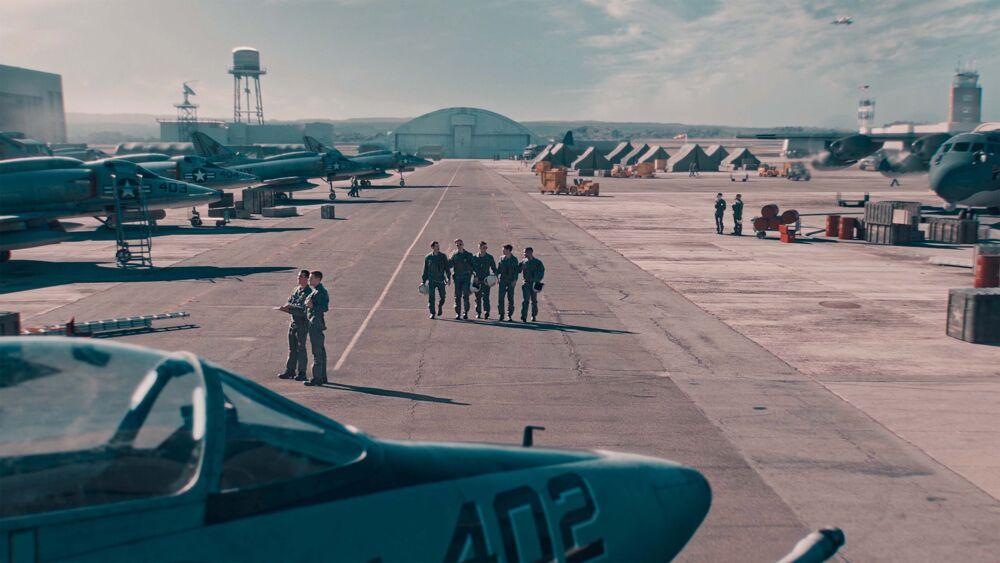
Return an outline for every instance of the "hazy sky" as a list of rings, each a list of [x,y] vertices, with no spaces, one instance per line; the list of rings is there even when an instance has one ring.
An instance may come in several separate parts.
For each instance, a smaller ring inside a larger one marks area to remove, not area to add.
[[[877,101],[876,121],[945,119],[950,78],[957,61],[970,61],[983,75],[985,119],[1000,120],[1000,0],[858,0],[854,1],[584,0],[515,1],[247,0],[156,1],[138,0],[1,0],[0,5],[0,63],[62,73],[67,111],[99,113],[172,113],[183,81],[194,79],[202,116],[230,116],[232,107],[231,48],[242,44],[258,47],[267,73],[262,82],[266,118],[413,116],[451,105],[484,107],[520,120],[585,119],[757,125],[854,125],[859,84],[869,84]],[[837,15],[852,15],[854,26],[829,25]]]

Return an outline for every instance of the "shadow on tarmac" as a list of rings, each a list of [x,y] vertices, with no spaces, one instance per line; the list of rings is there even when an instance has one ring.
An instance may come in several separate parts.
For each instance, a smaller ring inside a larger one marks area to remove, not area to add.
[[[189,227],[174,225],[161,225],[151,232],[152,237],[179,235],[205,235],[228,234],[252,234],[274,232],[282,232],[310,230],[312,227],[264,227],[227,225],[222,227]],[[93,230],[73,231],[71,241],[102,240],[115,240],[116,236],[115,231],[101,227]]]
[[[470,403],[458,402],[449,398],[441,397],[388,389],[352,385],[344,383],[332,382],[328,382],[322,387],[331,389],[361,393],[379,396],[406,399],[417,401],[429,402],[447,404],[459,406],[468,406]]]
[[[408,203],[412,200],[389,199],[384,200],[357,198],[342,199],[339,196],[337,200],[321,199],[300,199],[292,200],[288,205],[307,205],[330,204],[334,205],[353,204],[365,204],[388,203]]]
[[[480,321],[460,320],[452,320],[452,322],[468,323],[472,322],[486,326],[493,326],[505,328],[539,331],[578,332],[608,334],[635,334],[630,331],[603,328],[550,322],[529,322],[523,323],[519,321],[503,321],[503,322],[492,320]]]
[[[190,280],[211,281],[221,278],[249,276],[255,274],[295,270],[290,266],[232,267],[200,266],[174,266],[149,270],[126,270],[120,269],[110,262],[55,262],[28,260],[12,260],[0,266],[0,294],[78,283],[125,282],[153,282]]]
[[[94,335],[93,338],[98,338],[103,339],[142,334],[158,333],[200,328],[199,325],[191,324],[178,325],[166,327],[147,327],[102,333]]]

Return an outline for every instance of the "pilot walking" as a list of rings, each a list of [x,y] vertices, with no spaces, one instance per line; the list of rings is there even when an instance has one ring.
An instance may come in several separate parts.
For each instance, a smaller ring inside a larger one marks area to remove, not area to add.
[[[504,320],[504,309],[505,299],[507,302],[507,318],[513,322],[513,313],[515,308],[514,299],[514,291],[517,280],[520,273],[520,264],[517,258],[512,253],[513,247],[509,244],[505,244],[502,249],[502,257],[497,268],[497,274],[499,279],[498,288],[498,311],[501,322]]]
[[[723,234],[724,230],[723,218],[727,206],[722,193],[718,193],[715,202],[715,219],[717,234]]]
[[[470,307],[470,288],[473,271],[473,255],[464,248],[464,242],[457,238],[454,242],[456,248],[449,260],[449,265],[452,271],[452,276],[455,286],[455,304],[456,320],[463,319],[468,319],[468,314]]]
[[[428,298],[429,318],[433,319],[442,314],[442,308],[446,298],[445,285],[451,281],[451,274],[448,258],[440,250],[438,241],[432,241],[431,246],[432,251],[425,256],[422,277],[422,283],[426,285]],[[439,295],[435,310],[435,292]]]
[[[742,215],[744,203],[741,198],[741,194],[737,194],[732,206],[732,212],[734,223],[734,229],[732,234],[738,236],[742,236]]]
[[[543,263],[538,259],[533,256],[533,247],[526,247],[524,250],[524,260],[520,263],[520,268],[523,278],[522,293],[521,318],[521,322],[527,322],[527,317],[529,302],[531,307],[531,318],[532,322],[536,322],[538,313],[537,294],[541,289],[545,271]]]
[[[305,302],[308,320],[308,334],[313,358],[312,373],[312,379],[304,383],[308,386],[321,386],[327,383],[327,357],[325,347],[325,314],[329,309],[329,295],[322,283],[323,275],[321,271],[312,271],[309,277],[309,284],[313,292],[307,297]]]
[[[305,303],[312,290],[309,284],[310,271],[300,269],[296,286],[285,305],[281,306],[280,310],[290,314],[291,318],[288,331],[288,343],[289,351],[285,370],[277,376],[281,379],[295,379],[300,382],[307,379],[306,372],[308,361],[306,346],[309,327]]]
[[[473,271],[478,289],[475,294],[476,298],[476,319],[482,318],[489,319],[490,315],[490,286],[485,279],[490,275],[497,273],[497,265],[493,256],[487,252],[488,246],[484,240],[479,243],[479,251],[473,258]]]

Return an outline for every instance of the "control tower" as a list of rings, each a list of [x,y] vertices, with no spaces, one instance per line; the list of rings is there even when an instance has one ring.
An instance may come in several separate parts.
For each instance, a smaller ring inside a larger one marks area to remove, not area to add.
[[[244,122],[250,124],[263,125],[264,119],[260,83],[260,76],[266,74],[266,70],[260,67],[260,55],[258,49],[251,47],[238,47],[232,50],[233,58],[233,65],[228,72],[234,76],[234,111],[233,118],[235,123]]]
[[[958,67],[955,73],[950,94],[949,123],[977,124],[981,122],[981,110],[982,90],[978,84],[979,74],[975,69]]]

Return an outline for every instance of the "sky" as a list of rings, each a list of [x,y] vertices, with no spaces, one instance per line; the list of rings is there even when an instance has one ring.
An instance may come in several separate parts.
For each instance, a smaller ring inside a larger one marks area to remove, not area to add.
[[[519,120],[586,120],[672,122],[749,126],[805,125],[853,127],[860,85],[868,85],[876,103],[876,123],[904,120],[933,122],[945,120],[951,76],[959,61],[982,73],[984,119],[1000,120],[1000,0],[745,0],[741,1],[703,0],[394,1],[382,0],[3,0],[0,4],[0,63],[63,74],[65,107],[69,112],[173,114],[183,81],[192,81],[202,117],[226,117],[232,114],[232,77],[227,74],[233,46],[258,47],[267,75],[262,78],[265,119],[408,117],[451,106],[483,107]],[[855,24],[841,27],[829,23],[840,15],[852,16]]]

